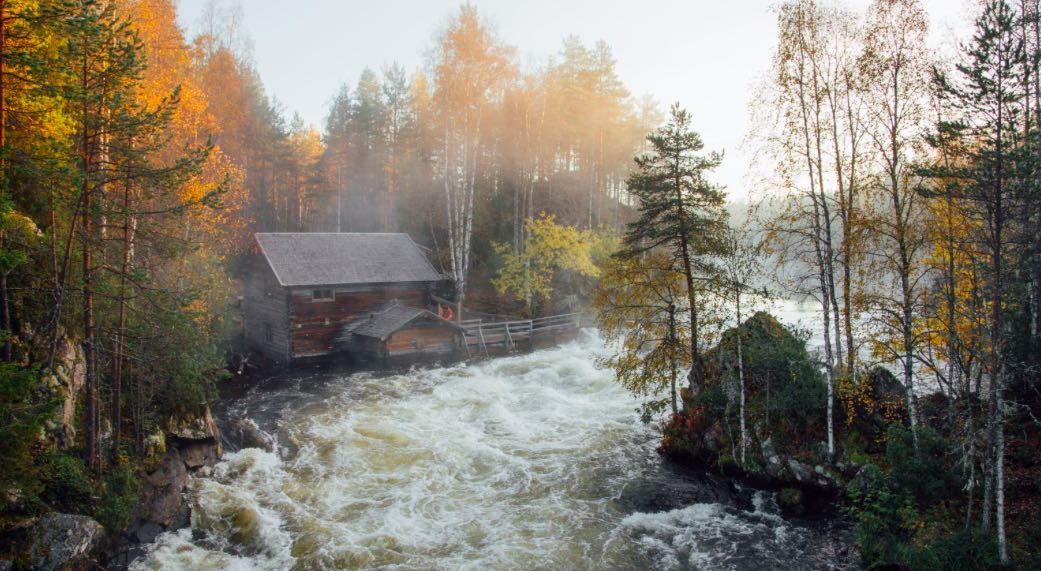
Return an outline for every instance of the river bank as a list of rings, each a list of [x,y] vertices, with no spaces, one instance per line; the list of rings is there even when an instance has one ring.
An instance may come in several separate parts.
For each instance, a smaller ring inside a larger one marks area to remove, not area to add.
[[[656,451],[661,434],[639,423],[635,401],[594,363],[603,346],[590,331],[579,341],[558,348],[477,363],[383,374],[304,371],[258,379],[214,410],[225,428],[247,417],[278,443],[271,451],[237,447],[225,429],[228,452],[209,478],[195,478],[190,485],[191,527],[163,534],[131,568],[257,569],[375,567],[390,565],[431,568],[513,567],[782,569],[794,566],[856,568],[849,528],[839,519],[816,520],[782,516],[775,493],[664,461]]]

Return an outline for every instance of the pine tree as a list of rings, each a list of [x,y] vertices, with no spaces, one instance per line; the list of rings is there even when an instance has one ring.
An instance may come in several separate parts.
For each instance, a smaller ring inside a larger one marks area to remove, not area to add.
[[[710,257],[723,253],[726,219],[724,189],[706,180],[706,173],[720,164],[722,157],[719,153],[700,154],[704,147],[701,137],[691,129],[691,115],[675,103],[671,108],[669,122],[648,136],[649,152],[635,159],[637,169],[628,178],[628,189],[639,200],[639,218],[628,225],[623,249],[618,255],[624,258],[636,257],[654,248],[666,248],[677,260],[686,281],[686,292],[690,321],[690,353],[692,366],[687,379],[693,394],[704,385],[705,368],[699,344],[699,307],[695,282],[703,281],[714,269],[709,262]]]
[[[181,215],[188,206],[177,191],[196,175],[212,149],[209,145],[181,151],[172,158],[162,159],[158,156],[168,147],[168,128],[179,102],[178,90],[161,97],[154,107],[145,107],[140,94],[142,76],[146,68],[143,46],[126,18],[119,15],[111,2],[80,1],[66,4],[65,33],[69,39],[62,55],[71,80],[64,93],[75,120],[79,208],[72,215],[78,219],[81,272],[83,348],[86,360],[85,455],[90,466],[101,467],[98,434],[100,425],[99,388],[101,381],[99,331],[114,329],[114,342],[111,395],[115,453],[119,447],[123,368],[130,282],[143,280],[140,275],[131,280],[131,253],[143,232],[156,236],[151,251],[171,251],[177,244],[158,222],[163,215]],[[98,312],[97,299],[100,292],[102,300],[115,298],[118,310]],[[72,248],[66,247],[62,275],[67,277]],[[210,202],[218,188],[194,198],[195,202]],[[120,261],[114,268],[108,261],[117,256]],[[107,322],[113,312],[117,315],[115,325]],[[149,216],[152,229],[140,222]],[[117,284],[111,284],[108,275],[118,276]],[[61,297],[57,298],[56,311],[61,311]],[[148,209],[138,208],[137,202],[147,203]],[[110,243],[120,244],[114,253]],[[67,244],[71,244],[73,233],[71,229]],[[119,237],[109,235],[118,229]]]

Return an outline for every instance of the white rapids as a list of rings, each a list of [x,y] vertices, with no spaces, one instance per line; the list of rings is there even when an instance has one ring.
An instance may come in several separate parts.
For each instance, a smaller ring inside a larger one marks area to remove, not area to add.
[[[642,486],[669,497],[669,483],[683,475],[670,473],[654,451],[659,434],[639,422],[634,399],[594,362],[604,347],[592,331],[579,340],[563,347],[473,364],[421,370],[390,376],[324,374],[292,379],[272,388],[257,387],[235,405],[239,414],[273,415],[270,424],[285,445],[281,455],[250,448],[227,454],[209,478],[196,478],[192,484],[193,508],[190,528],[163,534],[131,569],[422,569],[797,568],[813,550],[814,531],[782,520],[765,492],[755,492],[747,509],[715,503],[676,504],[651,514],[638,511],[629,497]]]

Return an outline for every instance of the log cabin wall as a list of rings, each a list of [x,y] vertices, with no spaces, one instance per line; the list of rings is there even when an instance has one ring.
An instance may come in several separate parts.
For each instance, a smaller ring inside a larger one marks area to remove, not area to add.
[[[250,347],[259,351],[272,360],[282,364],[289,364],[290,333],[288,315],[288,290],[281,286],[267,264],[261,260],[257,260],[247,273],[248,277],[244,284],[243,311],[243,331],[246,343]]]
[[[428,307],[430,283],[407,283],[403,284],[368,284],[364,286],[337,287],[333,286],[311,286],[304,288],[293,288],[289,297],[289,325],[291,332],[291,354],[293,358],[325,355],[336,351],[335,339],[343,326],[359,318],[368,317],[367,311],[395,299],[408,307],[424,308]],[[315,299],[314,290],[332,290],[333,298],[329,300]]]

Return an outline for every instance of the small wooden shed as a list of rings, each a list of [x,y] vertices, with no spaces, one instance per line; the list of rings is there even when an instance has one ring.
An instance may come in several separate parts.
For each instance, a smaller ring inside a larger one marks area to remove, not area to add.
[[[337,341],[343,349],[364,359],[382,361],[390,359],[412,358],[426,356],[451,356],[464,350],[464,329],[454,323],[446,321],[431,311],[402,305],[399,301],[395,300],[370,312],[367,318],[361,317],[343,327]]]
[[[422,347],[422,351],[440,354],[443,343],[435,342],[435,338],[448,339],[456,334],[457,326],[440,319],[431,309],[438,309],[432,298],[443,278],[431,265],[422,249],[404,233],[257,233],[255,237],[259,250],[245,283],[243,305],[244,335],[249,345],[277,362],[288,364],[302,358],[327,356],[344,350],[361,349],[366,345],[346,346],[337,341],[345,327],[361,320],[370,322],[377,313],[381,315],[380,328],[395,326],[406,313],[418,312],[385,339],[399,353],[404,346]],[[443,330],[440,334],[424,333],[413,343],[416,334],[410,330]],[[357,339],[367,338],[365,331],[375,331],[376,324],[370,324]]]

